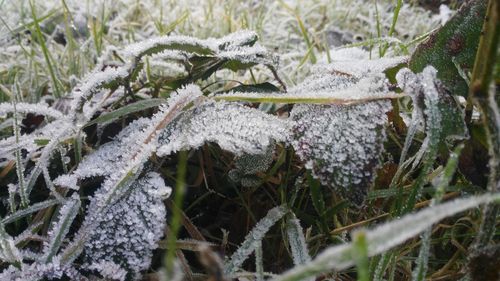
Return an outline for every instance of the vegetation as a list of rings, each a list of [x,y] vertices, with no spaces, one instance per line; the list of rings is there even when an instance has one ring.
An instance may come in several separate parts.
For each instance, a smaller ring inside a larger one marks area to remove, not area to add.
[[[152,1],[122,1],[111,8],[62,0],[44,3],[0,1],[0,9],[13,13],[0,15],[3,26],[0,33],[0,197],[0,280],[500,280],[498,217],[500,198],[500,162],[499,65],[500,4],[496,1],[469,0],[450,18],[448,6],[442,6],[440,16],[419,6],[425,3],[346,1],[318,1],[302,6],[300,1],[276,1],[271,4],[208,0],[202,4]],[[347,7],[358,9],[355,17]]]

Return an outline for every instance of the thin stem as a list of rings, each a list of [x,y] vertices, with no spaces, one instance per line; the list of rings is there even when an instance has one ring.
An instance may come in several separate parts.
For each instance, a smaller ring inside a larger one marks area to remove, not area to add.
[[[182,216],[181,211],[181,207],[184,200],[185,191],[186,187],[185,181],[187,166],[187,151],[181,151],[179,154],[179,160],[177,168],[176,191],[175,189],[174,203],[176,207],[171,211],[173,212],[172,217],[170,224],[170,229],[169,236],[167,240],[167,252],[165,256],[165,267],[167,272],[167,276],[173,272],[174,264],[174,260],[176,252],[176,246],[177,236],[180,229]]]

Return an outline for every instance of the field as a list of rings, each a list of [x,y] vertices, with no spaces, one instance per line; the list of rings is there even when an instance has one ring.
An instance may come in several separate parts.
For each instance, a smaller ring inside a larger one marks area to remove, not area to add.
[[[499,214],[500,208],[500,65],[499,61],[500,3],[495,0],[437,1],[287,0],[265,1],[214,0],[76,1],[0,0],[0,280],[361,280],[472,280],[500,280]]]

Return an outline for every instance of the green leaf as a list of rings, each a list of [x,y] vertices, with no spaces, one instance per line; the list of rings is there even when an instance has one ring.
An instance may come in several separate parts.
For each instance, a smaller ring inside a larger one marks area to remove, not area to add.
[[[418,46],[411,58],[409,65],[411,70],[415,72],[421,72],[428,65],[434,66],[438,71],[438,77],[454,95],[467,96],[468,90],[468,86],[465,80],[461,77],[460,72],[455,65],[454,61],[466,72],[472,70],[479,41],[483,20],[485,16],[487,1],[483,0],[473,0],[467,2],[443,27],[430,34],[429,38]]]
[[[143,100],[121,107],[114,111],[101,115],[88,123],[84,126],[87,127],[96,124],[100,124],[104,123],[111,122],[131,113],[141,111],[149,108],[156,107],[167,101],[163,99],[146,99],[148,100]]]

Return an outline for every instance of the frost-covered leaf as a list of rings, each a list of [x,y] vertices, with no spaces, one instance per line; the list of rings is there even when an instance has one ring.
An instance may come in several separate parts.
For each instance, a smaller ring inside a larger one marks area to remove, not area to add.
[[[163,235],[166,218],[166,213],[163,200],[170,195],[171,191],[170,187],[166,186],[160,175],[156,173],[149,173],[144,177],[134,182],[123,196],[111,204],[104,213],[93,213],[99,199],[98,195],[93,197],[87,212],[87,218],[95,227],[84,247],[84,259],[89,265],[110,262],[126,269],[135,278],[139,277],[140,272],[148,268],[150,264],[153,250],[157,248],[158,242]]]
[[[234,274],[247,258],[255,251],[256,247],[258,247],[260,242],[271,227],[285,215],[290,211],[285,206],[279,206],[270,210],[265,217],[261,219],[247,235],[244,241],[236,251],[224,265],[224,272],[226,275],[230,275]]]
[[[131,160],[139,161],[137,163],[142,165],[156,149],[156,140],[158,136],[158,131],[160,130],[179,115],[184,107],[188,105],[203,94],[198,87],[193,85],[189,85],[178,91],[178,93],[174,93],[159,107],[159,112],[150,118],[141,118],[132,122],[119,133],[114,140],[101,146],[95,151],[84,158],[76,169],[70,174],[60,176],[54,180],[54,184],[70,188],[78,189],[78,182],[83,179],[91,177],[103,176],[105,177],[122,172],[125,167],[132,163]],[[142,156],[143,160],[138,160]]]
[[[189,105],[201,96],[201,92],[199,88],[193,85],[189,85],[175,93],[172,93],[169,99],[160,107],[159,111],[150,118],[143,122],[147,125],[142,129],[137,129],[137,122],[135,128],[131,129],[130,134],[123,137],[131,137],[130,150],[125,151],[116,164],[111,163],[108,153],[99,153],[96,157],[96,162],[110,163],[105,174],[105,179],[98,191],[93,197],[92,208],[92,214],[87,214],[87,218],[83,223],[72,242],[65,248],[61,259],[63,263],[70,263],[80,255],[83,250],[84,246],[89,240],[91,234],[95,231],[96,225],[94,222],[98,218],[91,218],[90,216],[98,217],[107,212],[112,204],[126,194],[132,184],[136,181],[153,152],[156,151],[159,132],[172,122]],[[74,188],[79,179],[78,173],[73,173],[63,179],[61,184],[67,184]],[[91,174],[96,172],[90,164],[78,168],[82,168],[84,174]],[[97,173],[103,173],[97,170]]]
[[[47,116],[54,119],[58,119],[63,118],[63,114],[59,111],[50,107],[45,104],[41,103],[36,104],[22,103],[16,103],[16,107],[15,111],[18,113],[23,114],[33,113],[39,115]],[[10,113],[14,113],[14,104],[5,102],[0,104],[0,118]]]
[[[319,180],[322,184],[333,188],[358,205],[362,204],[375,174],[383,148],[383,144],[386,138],[385,127],[387,120],[386,114],[391,108],[390,102],[382,100],[372,101],[393,95],[388,88],[388,82],[384,75],[379,73],[371,73],[370,69],[379,67],[383,69],[389,64],[379,60],[375,60],[363,70],[355,69],[352,74],[339,72],[334,65],[324,66],[318,72],[290,91],[293,96],[309,95],[313,97],[322,96],[332,96],[345,101],[358,101],[354,104],[320,105],[303,104],[295,106],[290,115],[293,122],[292,137],[291,143],[300,159],[305,162],[305,166],[312,171],[313,176]]]
[[[277,117],[249,107],[236,103],[231,103],[223,101],[216,102],[209,100],[182,114],[178,120],[167,127],[160,137],[159,142],[161,145],[156,153],[160,156],[165,156],[180,150],[200,147],[206,142],[215,142],[223,149],[230,151],[236,154],[249,153],[254,154],[263,153],[273,140],[278,141],[286,141],[289,133],[288,128],[288,122]]]
[[[12,263],[16,263],[20,262],[22,258],[19,250],[16,246],[13,239],[12,238],[5,230],[4,224],[0,222],[0,259],[6,262]]]
[[[59,213],[57,219],[53,224],[48,234],[49,237],[47,242],[44,245],[44,257],[43,259],[45,263],[50,263],[56,254],[60,247],[63,240],[69,231],[71,225],[79,210],[81,202],[77,194],[75,194],[60,208]]]
[[[0,273],[0,280],[24,281],[28,280],[32,281],[43,280],[58,280],[66,278],[69,278],[69,280],[84,280],[80,274],[74,267],[66,265],[62,265],[58,257],[51,261],[47,263],[35,262],[31,264],[22,264],[20,269],[16,267],[11,265]]]
[[[436,70],[431,66],[424,68],[423,73],[415,74],[407,69],[401,70],[396,77],[401,88],[412,97],[413,103],[412,121],[406,138],[401,160],[404,161],[404,158],[412,142],[413,138],[420,123],[424,123],[426,136],[420,148],[414,156],[401,165],[396,174],[395,179],[411,164],[411,166],[407,173],[413,172],[422,162],[422,168],[419,176],[415,182],[414,187],[406,205],[406,211],[410,210],[418,197],[436,157],[439,147],[445,147],[449,143],[458,140],[462,140],[468,138],[468,130],[465,124],[462,111],[457,103],[454,99],[442,86],[436,75]]]
[[[292,254],[294,265],[304,264],[311,261],[311,258],[308,251],[302,227],[301,228],[300,222],[295,215],[292,213],[287,221],[286,230],[290,247]]]
[[[386,112],[390,110],[390,103],[386,101],[379,101],[347,106],[343,105],[303,105],[295,106],[290,117],[295,121],[293,129],[293,138],[291,142],[296,152],[307,168],[312,170],[313,176],[319,180],[322,184],[333,188],[357,204],[362,203],[372,182],[383,148],[383,144],[386,137],[384,126],[387,121]]]

